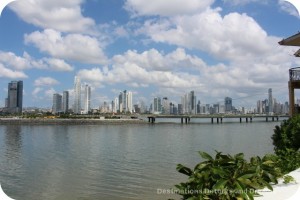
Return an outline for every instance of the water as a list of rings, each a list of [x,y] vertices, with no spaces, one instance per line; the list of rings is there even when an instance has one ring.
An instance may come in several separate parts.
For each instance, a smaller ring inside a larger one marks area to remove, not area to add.
[[[193,124],[185,125],[168,123],[164,124],[126,125],[101,125],[71,126],[65,125],[53,126],[40,125],[29,126],[25,125],[19,126],[0,126],[0,182],[5,193],[15,200],[46,200],[50,199],[69,200],[112,199],[116,200],[131,199],[166,199],[171,198],[178,199],[181,197],[174,195],[157,194],[158,189],[169,189],[179,182],[186,180],[186,176],[179,174],[176,170],[176,165],[180,163],[193,168],[201,160],[197,151],[205,151],[212,154],[216,150],[231,154],[243,152],[247,158],[254,155],[261,155],[274,152],[270,137],[277,122],[252,122],[254,123]]]

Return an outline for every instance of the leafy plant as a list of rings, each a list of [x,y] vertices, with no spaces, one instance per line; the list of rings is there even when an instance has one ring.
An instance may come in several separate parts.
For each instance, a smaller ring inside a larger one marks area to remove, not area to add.
[[[278,158],[278,160],[277,164],[281,169],[283,173],[287,173],[296,169],[300,167],[300,154],[299,150],[300,146],[300,115],[298,115],[294,117],[284,121],[280,126],[276,126],[274,130],[274,135],[273,133],[272,137],[274,148],[274,150]]]
[[[234,199],[254,199],[254,196],[258,195],[257,190],[266,187],[272,190],[272,187],[270,183],[277,183],[276,170],[274,167],[274,162],[266,157],[262,158],[258,157],[252,157],[248,163],[244,158],[244,154],[240,153],[233,156],[229,155],[225,155],[220,152],[216,152],[215,158],[204,152],[199,152],[201,156],[205,161],[201,162],[195,166],[193,170],[180,164],[177,167],[177,171],[188,176],[189,176],[188,181],[175,186],[178,190],[183,199],[213,199],[217,200]]]
[[[285,175],[283,178],[284,181],[282,182],[286,184],[293,182],[296,183],[296,181],[293,177],[289,175]]]
[[[298,151],[300,147],[300,115],[298,115],[294,117],[284,121],[280,126],[276,126],[274,130],[274,134],[272,136],[273,143],[275,152],[281,151],[283,150],[284,151],[288,149],[296,151]]]
[[[220,152],[217,152],[214,158],[210,155],[204,152],[199,152],[204,161],[199,163],[192,169],[189,168],[180,164],[177,165],[177,171],[188,176],[188,181],[177,185],[175,185],[179,194],[183,197],[184,200],[204,200],[208,199],[219,200],[235,199],[240,200],[244,199],[251,200],[258,195],[257,189],[267,188],[273,191],[272,184],[277,184],[277,178],[282,177],[285,183],[295,182],[294,178],[286,174],[300,167],[300,115],[285,121],[279,126],[275,127],[272,137],[275,153],[266,155],[262,158],[257,156],[251,158],[248,163],[244,158],[243,152],[233,156],[229,155],[225,155]]]

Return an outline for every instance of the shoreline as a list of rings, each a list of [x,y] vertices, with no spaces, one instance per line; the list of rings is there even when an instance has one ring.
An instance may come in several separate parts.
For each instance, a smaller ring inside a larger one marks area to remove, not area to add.
[[[0,118],[0,125],[91,125],[112,124],[147,124],[149,123],[141,119],[36,119],[10,118]]]

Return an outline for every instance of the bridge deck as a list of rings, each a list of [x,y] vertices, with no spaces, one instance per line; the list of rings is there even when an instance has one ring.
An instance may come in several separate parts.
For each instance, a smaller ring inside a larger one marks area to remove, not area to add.
[[[181,122],[182,124],[185,119],[185,124],[190,123],[190,120],[194,118],[197,119],[211,119],[211,122],[214,123],[214,119],[216,119],[218,124],[220,122],[222,123],[224,118],[229,118],[234,119],[232,118],[240,119],[240,124],[242,121],[242,119],[246,119],[246,122],[248,122],[248,119],[251,123],[254,118],[266,118],[266,121],[269,121],[269,118],[273,120],[271,121],[279,120],[279,118],[285,118],[290,117],[287,115],[148,115],[147,117],[149,121],[150,122],[154,123],[156,118],[167,119],[181,119]]]

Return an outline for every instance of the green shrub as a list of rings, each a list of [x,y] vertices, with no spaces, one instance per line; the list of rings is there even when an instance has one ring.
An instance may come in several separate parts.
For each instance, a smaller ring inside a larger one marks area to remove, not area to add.
[[[287,149],[298,151],[300,147],[300,115],[298,115],[294,117],[284,121],[280,126],[276,126],[274,130],[274,134],[272,136],[273,143],[275,152],[281,151],[285,151]]]
[[[300,154],[299,150],[300,146],[300,115],[298,115],[294,117],[284,121],[280,126],[276,126],[274,130],[274,133],[271,138],[272,138],[274,147],[274,150],[278,158],[277,165],[279,167],[280,167],[283,173],[288,173],[300,167]]]
[[[267,157],[262,158],[258,157],[252,157],[248,163],[244,158],[244,155],[241,153],[234,156],[229,155],[225,155],[220,152],[216,153],[215,158],[204,152],[200,152],[201,157],[206,160],[196,165],[193,170],[180,164],[177,167],[177,171],[188,176],[189,176],[188,181],[175,186],[179,194],[185,199],[213,199],[217,200],[236,199],[252,199],[259,194],[255,191],[266,187],[272,190],[271,183],[277,184],[277,175],[278,173],[273,161]]]
[[[178,194],[182,196],[184,200],[204,200],[208,199],[217,200],[228,200],[235,199],[239,200],[246,199],[254,199],[255,196],[260,195],[256,192],[258,189],[267,188],[273,191],[272,184],[277,184],[277,179],[281,177],[285,183],[296,181],[292,177],[286,174],[300,167],[300,154],[299,150],[300,146],[300,115],[283,122],[280,126],[276,126],[272,137],[275,154],[269,154],[261,158],[257,156],[251,158],[249,162],[244,159],[243,153],[236,154],[235,156],[225,155],[220,152],[217,152],[214,158],[205,152],[200,152],[201,157],[205,160],[191,169],[180,164],[177,165],[177,171],[188,176],[188,181],[174,186],[177,188]]]

